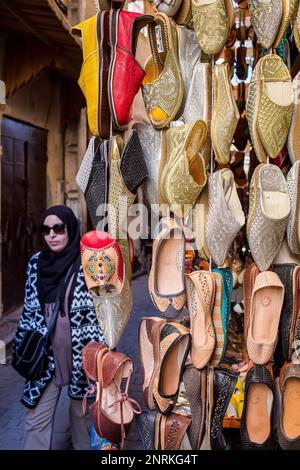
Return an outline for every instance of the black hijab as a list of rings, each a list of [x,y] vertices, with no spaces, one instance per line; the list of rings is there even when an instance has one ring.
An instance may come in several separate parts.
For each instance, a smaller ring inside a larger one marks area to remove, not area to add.
[[[79,267],[80,255],[80,228],[79,223],[72,210],[66,206],[59,205],[48,208],[41,217],[41,224],[43,224],[47,216],[54,215],[58,217],[67,227],[69,238],[68,244],[62,252],[58,253],[53,252],[47,245],[45,241],[39,260],[39,293],[42,304],[55,302],[60,284],[63,283],[70,267],[74,265],[70,275]],[[60,302],[63,301],[65,290],[60,294]]]

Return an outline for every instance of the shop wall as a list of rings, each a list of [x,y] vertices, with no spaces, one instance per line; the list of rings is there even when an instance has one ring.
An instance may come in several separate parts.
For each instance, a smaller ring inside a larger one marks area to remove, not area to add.
[[[63,139],[60,121],[60,88],[59,84],[54,78],[45,76],[44,77],[32,80],[30,83],[19,90],[12,96],[7,98],[7,102],[4,111],[4,115],[23,121],[27,123],[48,130],[47,154],[48,158],[47,169],[47,205],[62,203],[63,199],[62,183],[63,179]]]

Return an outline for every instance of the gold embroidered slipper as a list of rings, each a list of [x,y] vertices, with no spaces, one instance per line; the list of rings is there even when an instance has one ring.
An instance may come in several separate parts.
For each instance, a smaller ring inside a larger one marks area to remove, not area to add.
[[[281,58],[274,54],[270,54],[263,57],[259,62],[259,81],[260,95],[258,109],[257,127],[261,142],[268,156],[272,158],[276,158],[282,149],[287,139],[292,117],[293,105],[293,91],[290,74],[288,69]]]
[[[253,28],[258,39],[260,43],[263,47],[268,49],[272,47],[281,24],[282,16],[282,0],[248,0],[249,10],[250,15]]]
[[[177,126],[166,131],[166,143],[162,149],[168,154],[165,158],[166,162],[160,181],[160,192],[163,199],[170,206],[172,211],[180,217],[183,216],[184,205],[194,205],[202,189],[205,185],[207,180],[206,173],[205,164],[202,157],[199,152],[206,138],[207,132],[207,128],[204,121],[196,120],[182,126]]]
[[[259,67],[260,61],[259,61],[253,71],[249,87],[249,91],[246,109],[246,113],[250,134],[251,142],[255,153],[257,158],[261,162],[267,162],[267,156],[264,148],[261,142],[260,137],[258,133],[257,126],[259,103],[260,96],[259,79]]]
[[[299,0],[282,0],[282,17],[280,27],[273,45],[274,49],[278,47],[290,23],[294,18],[297,13],[298,6],[299,4]]]
[[[226,0],[192,0],[192,12],[193,26],[195,31],[202,51],[210,55],[217,55],[223,48],[226,42],[231,26],[231,19],[230,2]]]
[[[181,108],[184,92],[184,86],[178,58],[178,40],[176,26],[173,20],[163,13],[159,13],[154,16],[154,21],[148,25],[149,38],[152,54],[146,62],[145,67],[146,74],[143,81],[142,88],[143,97],[147,113],[153,126],[159,129],[165,127],[181,113]]]
[[[233,92],[230,80],[230,69],[229,64],[223,63],[220,65],[215,65],[214,76],[214,102],[215,104],[213,113],[211,126],[212,138],[212,143],[216,161],[221,164],[225,164],[229,163],[230,157],[230,149],[232,141],[240,116],[233,93]]]

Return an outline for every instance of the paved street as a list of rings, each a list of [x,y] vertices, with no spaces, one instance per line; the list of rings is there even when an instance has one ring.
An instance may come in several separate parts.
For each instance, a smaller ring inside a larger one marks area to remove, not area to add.
[[[9,450],[20,449],[23,431],[24,419],[24,407],[20,403],[21,390],[24,382],[23,378],[19,376],[9,364],[10,360],[10,353],[8,350],[7,365],[0,365],[0,450]],[[143,276],[133,281],[132,285],[134,304],[133,310],[130,321],[117,349],[128,355],[134,360],[135,368],[134,374],[131,383],[131,396],[139,402],[144,407],[141,388],[142,378],[138,349],[138,327],[141,317],[146,316],[156,315],[157,313],[148,294],[147,277]],[[68,414],[68,402],[67,389],[64,389],[61,395],[55,418],[53,442],[53,449],[58,450],[71,449]],[[138,432],[134,423],[126,441],[125,449],[142,449],[139,437]]]

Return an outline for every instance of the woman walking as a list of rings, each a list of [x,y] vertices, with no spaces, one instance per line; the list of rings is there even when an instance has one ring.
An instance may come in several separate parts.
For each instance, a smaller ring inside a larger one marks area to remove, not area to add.
[[[24,309],[21,316],[15,340],[14,349],[16,351],[27,330],[35,330],[46,336],[55,305],[59,301],[59,310],[45,367],[40,377],[34,381],[26,381],[21,401],[27,408],[23,445],[23,449],[47,450],[51,448],[51,443],[55,411],[62,388],[67,385],[70,399],[70,420],[73,449],[78,450],[86,450],[90,448],[90,424],[88,416],[82,416],[82,399],[87,389],[86,378],[82,368],[81,350],[90,341],[104,341],[101,329],[98,324],[91,296],[87,289],[80,261],[80,230],[79,223],[71,209],[65,206],[55,206],[47,209],[42,218],[41,232],[44,238],[45,246],[42,251],[33,255],[28,264],[25,287]]]

